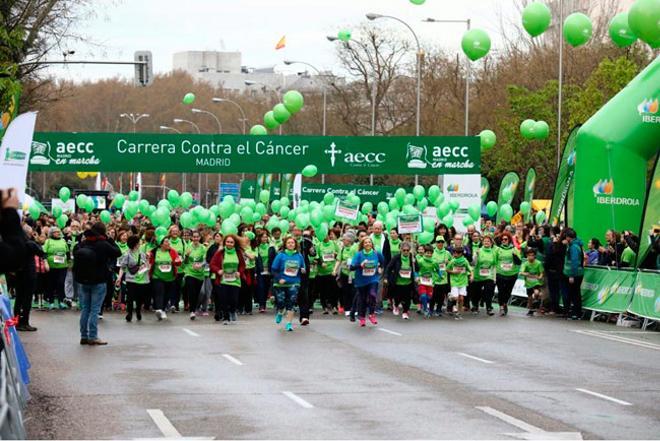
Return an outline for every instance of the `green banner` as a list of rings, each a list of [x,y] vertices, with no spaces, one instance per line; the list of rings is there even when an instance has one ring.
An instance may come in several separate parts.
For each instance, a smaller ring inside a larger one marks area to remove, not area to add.
[[[656,159],[654,169],[654,173],[649,184],[641,228],[639,233],[640,243],[638,255],[637,266],[642,265],[648,253],[651,242],[651,237],[655,230],[660,228],[660,168],[658,165],[660,155],[656,155]]]
[[[635,286],[636,272],[632,271],[610,270],[606,268],[590,267],[585,268],[584,279],[581,286],[582,300],[582,306],[587,309],[601,312],[620,313],[626,311],[632,299]]]
[[[346,199],[337,199],[335,211],[335,216],[338,218],[342,218],[347,219],[353,221],[357,220],[359,213],[360,204],[351,202]]]
[[[246,172],[273,173],[299,173],[306,165],[316,165],[320,174],[440,175],[449,174],[480,174],[480,146],[478,137],[370,137],[272,136],[184,134],[116,133],[79,133],[41,132],[35,133],[30,164],[30,171],[179,172],[225,173]]]
[[[520,179],[516,172],[508,172],[503,178],[501,182],[500,189],[498,197],[498,207],[500,207],[504,204],[512,204],[513,199],[515,198],[516,192],[518,188]],[[497,220],[498,225],[501,221],[500,215],[498,209]]]
[[[279,193],[278,197],[283,194],[288,196],[292,192],[295,174],[290,173],[280,175],[282,176],[279,185],[273,185],[274,192],[278,190],[276,189],[279,188]],[[271,199],[273,199],[273,191],[271,191]]]
[[[481,178],[481,201],[482,205],[486,203],[489,191],[490,191],[490,185],[487,178],[483,176]]]
[[[627,310],[635,315],[655,320],[660,320],[660,273],[656,272],[639,271],[637,275],[633,298],[631,303]]]
[[[527,173],[525,183],[524,198],[523,200],[531,204],[533,200],[536,180],[536,173],[534,168],[530,168]]]
[[[557,174],[556,180],[550,212],[549,222],[553,225],[557,225],[562,217],[562,213],[564,209],[572,182],[574,177],[576,160],[575,150],[577,135],[580,126],[573,128],[566,142]]]
[[[305,183],[303,179],[302,190],[302,199],[304,200],[321,202],[325,194],[332,191],[337,198],[345,198],[349,193],[353,192],[361,198],[361,202],[372,202],[375,206],[378,202],[385,201],[392,197],[398,187],[394,186],[371,186],[367,185],[335,184]],[[246,180],[241,183],[240,194],[242,199],[251,199],[255,198],[256,183],[252,180]],[[281,184],[274,182],[272,187],[271,196],[271,200],[281,198]],[[293,190],[289,185],[289,196]],[[412,189],[406,188],[407,192]]]

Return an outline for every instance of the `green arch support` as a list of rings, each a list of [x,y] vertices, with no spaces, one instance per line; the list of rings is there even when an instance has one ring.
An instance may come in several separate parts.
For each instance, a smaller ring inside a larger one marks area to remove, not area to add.
[[[640,225],[647,186],[646,182],[648,163],[660,150],[660,56],[652,62],[622,90],[616,95],[581,127],[577,136],[573,215],[568,221],[585,241],[593,237],[602,238],[607,229],[638,231]]]

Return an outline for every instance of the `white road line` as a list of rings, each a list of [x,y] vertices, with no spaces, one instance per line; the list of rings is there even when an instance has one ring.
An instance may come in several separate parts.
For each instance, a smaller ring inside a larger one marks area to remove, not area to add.
[[[586,330],[572,330],[572,332],[590,336],[632,345],[649,349],[656,350],[660,351],[660,345],[652,343],[624,337],[606,334],[598,331]]]
[[[243,364],[242,362],[229,354],[222,354],[222,356],[231,362],[239,366],[242,366]]]
[[[394,331],[389,330],[385,328],[377,328],[379,331],[387,333],[393,335],[398,336],[402,336],[402,334]]]
[[[458,352],[456,353],[464,357],[468,358],[487,364],[492,364],[495,362],[481,358],[474,356],[462,352]]]
[[[581,432],[549,432],[492,408],[485,406],[477,406],[476,408],[507,423],[516,427],[524,431],[523,433],[508,433],[502,434],[513,438],[528,440],[583,440]]]
[[[631,406],[633,404],[628,402],[621,400],[602,394],[585,389],[581,388],[576,388],[576,390],[581,392],[601,398],[607,400],[623,405],[627,406]]]
[[[283,391],[282,393],[293,401],[300,405],[301,407],[309,409],[314,407],[313,405],[301,398],[295,394],[289,391]]]
[[[147,412],[150,416],[154,422],[165,438],[182,438],[182,436],[171,423],[160,409],[147,409]]]
[[[189,335],[195,337],[200,337],[200,334],[197,333],[191,330],[186,328],[183,328],[181,329]]]
[[[490,407],[486,406],[477,406],[476,408],[507,423],[516,427],[526,432],[535,433],[544,432],[543,430],[537,427],[511,416]]]

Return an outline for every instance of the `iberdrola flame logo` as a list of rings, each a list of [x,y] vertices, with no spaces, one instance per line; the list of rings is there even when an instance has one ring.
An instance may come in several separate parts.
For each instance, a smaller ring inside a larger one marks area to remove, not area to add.
[[[654,114],[658,112],[659,108],[659,101],[657,98],[653,100],[649,99],[645,99],[638,105],[637,109],[640,115],[643,114]]]
[[[573,151],[568,155],[567,160],[567,165],[572,167],[573,166],[575,165],[576,159],[576,153],[577,152]]]
[[[457,184],[449,184],[447,187],[447,191],[450,192],[458,192],[459,190],[459,185]]]
[[[609,287],[604,287],[599,291],[597,296],[599,305],[600,304],[604,304],[607,299],[609,295],[610,291]]]
[[[610,195],[613,193],[614,185],[612,178],[608,180],[604,179],[598,181],[593,187],[593,191],[595,195]]]

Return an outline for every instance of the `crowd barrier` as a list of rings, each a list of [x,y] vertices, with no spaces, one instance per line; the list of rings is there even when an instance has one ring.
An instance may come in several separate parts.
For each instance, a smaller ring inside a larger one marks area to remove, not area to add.
[[[642,322],[642,329],[646,329],[651,323],[660,322],[660,271],[652,270],[620,269],[601,266],[585,266],[584,280],[581,287],[582,301],[583,308],[592,311],[592,316],[599,313],[620,314],[621,318],[625,314],[631,314],[640,318]]]

